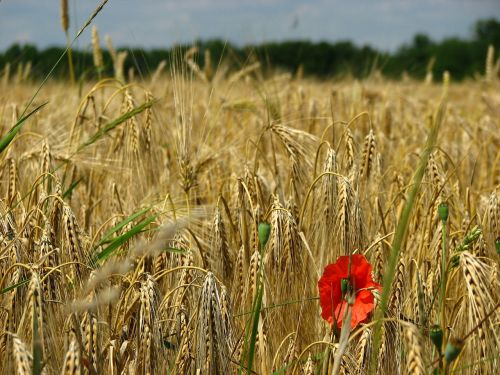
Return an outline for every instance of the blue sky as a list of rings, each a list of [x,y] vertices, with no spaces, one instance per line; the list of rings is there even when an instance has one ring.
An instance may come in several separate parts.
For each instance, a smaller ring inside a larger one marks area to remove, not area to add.
[[[331,41],[350,39],[359,44],[368,44],[388,51],[410,40],[415,33],[423,31],[435,39],[451,36],[470,36],[472,26],[477,19],[493,17],[500,19],[500,0],[290,0],[110,0],[95,20],[101,36],[110,35],[116,46],[157,47],[167,47],[179,42],[190,42],[198,38],[207,39],[217,37],[239,44],[258,43],[262,41],[292,39],[326,40]],[[60,25],[59,0],[0,0],[0,51],[15,42],[32,43],[40,47],[65,44],[65,38]],[[70,28],[74,34],[100,1],[96,0],[69,0],[71,24]],[[78,41],[79,46],[85,48],[90,44],[90,29]]]

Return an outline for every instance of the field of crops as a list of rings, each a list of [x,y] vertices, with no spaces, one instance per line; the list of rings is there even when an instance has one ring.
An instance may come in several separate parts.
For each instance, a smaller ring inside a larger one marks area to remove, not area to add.
[[[222,374],[366,374],[495,373],[498,365],[499,323],[500,147],[500,84],[491,71],[477,80],[456,84],[449,76],[419,81],[390,82],[375,74],[366,80],[314,81],[286,74],[262,75],[257,64],[232,74],[219,67],[198,67],[188,53],[173,64],[175,69],[159,70],[150,78],[125,80],[118,68],[117,77],[76,84],[48,80],[32,103],[28,102],[39,86],[22,73],[2,79],[0,99],[0,374]]]

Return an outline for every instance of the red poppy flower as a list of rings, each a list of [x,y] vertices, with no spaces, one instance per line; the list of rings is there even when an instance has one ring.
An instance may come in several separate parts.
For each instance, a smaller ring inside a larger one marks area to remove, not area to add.
[[[363,255],[354,253],[351,257],[351,273],[349,278],[348,272],[349,262],[349,256],[340,256],[336,262],[325,267],[324,272],[318,283],[318,287],[320,296],[320,303],[322,310],[321,317],[333,325],[334,316],[338,327],[341,328],[344,314],[347,303],[343,297],[342,287],[343,279],[348,280],[343,282],[348,284],[352,291],[355,297],[354,303],[352,307],[351,328],[355,327],[360,323],[365,322],[374,308],[374,298],[371,290],[374,288],[381,289],[380,285],[373,281],[371,274],[371,266]]]

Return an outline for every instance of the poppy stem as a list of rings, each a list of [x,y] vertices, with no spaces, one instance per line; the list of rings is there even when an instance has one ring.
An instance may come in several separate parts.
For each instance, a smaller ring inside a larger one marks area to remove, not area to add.
[[[323,362],[321,375],[328,375],[329,364],[330,360],[331,349],[329,345],[325,350],[324,353],[323,358]],[[332,341],[332,336],[331,339]]]
[[[349,341],[349,337],[351,330],[352,306],[351,304],[347,304],[344,315],[343,320],[342,328],[341,330],[338,349],[335,351],[334,362],[333,368],[331,374],[334,375],[339,373],[340,367],[342,361],[342,357],[347,348]]]

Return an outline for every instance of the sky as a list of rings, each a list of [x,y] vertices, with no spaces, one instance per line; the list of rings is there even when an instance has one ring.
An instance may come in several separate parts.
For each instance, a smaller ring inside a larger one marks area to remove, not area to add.
[[[239,45],[294,39],[337,41],[349,39],[359,45],[369,44],[382,50],[393,50],[405,42],[409,42],[416,33],[422,32],[437,40],[451,36],[470,37],[475,20],[494,17],[500,21],[500,0],[244,0],[110,0],[94,20],[102,39],[104,35],[110,35],[115,46],[124,46],[148,48],[166,48],[178,43],[188,43],[198,39],[220,38]],[[28,43],[43,47],[65,44],[65,36],[61,29],[60,14],[60,0],[0,0],[0,52],[14,43]],[[73,36],[100,2],[99,0],[68,0],[70,9],[70,29]],[[90,27],[77,42],[77,47],[86,48],[90,45]]]

